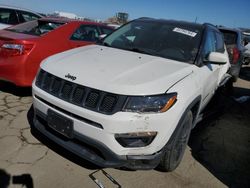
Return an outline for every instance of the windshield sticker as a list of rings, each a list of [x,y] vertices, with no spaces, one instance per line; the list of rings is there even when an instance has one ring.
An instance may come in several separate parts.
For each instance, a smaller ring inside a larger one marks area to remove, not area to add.
[[[174,32],[176,32],[187,35],[193,37],[194,37],[198,34],[195,32],[194,32],[187,30],[176,27],[176,28],[173,29]]]

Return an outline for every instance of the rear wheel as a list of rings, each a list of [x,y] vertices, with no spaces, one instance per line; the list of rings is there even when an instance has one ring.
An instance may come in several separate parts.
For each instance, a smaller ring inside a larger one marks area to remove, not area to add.
[[[166,146],[166,150],[161,159],[159,166],[161,170],[166,171],[171,171],[175,170],[180,163],[183,157],[187,143],[189,139],[190,134],[192,127],[193,116],[191,111],[189,111],[186,115],[181,125],[176,132],[173,133],[176,135],[174,135],[172,140]]]

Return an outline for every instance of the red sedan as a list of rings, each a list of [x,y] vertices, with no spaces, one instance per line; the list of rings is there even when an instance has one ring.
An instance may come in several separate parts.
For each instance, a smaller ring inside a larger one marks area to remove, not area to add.
[[[112,28],[99,23],[55,18],[43,18],[41,19],[17,25],[0,31],[0,80],[5,80],[13,83],[18,86],[31,86],[33,80],[39,67],[40,62],[48,56],[73,48],[95,43],[98,39],[100,35],[112,33]]]

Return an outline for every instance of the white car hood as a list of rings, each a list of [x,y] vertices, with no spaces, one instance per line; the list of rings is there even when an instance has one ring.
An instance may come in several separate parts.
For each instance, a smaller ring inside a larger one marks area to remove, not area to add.
[[[188,75],[192,73],[192,69],[194,65],[153,56],[117,49],[95,45],[89,45],[91,46],[82,47],[64,52],[50,57],[43,62],[41,68],[46,71],[61,78],[89,87],[112,93],[128,95],[149,95],[165,93],[169,88]],[[77,79],[74,80],[64,77],[69,74]]]

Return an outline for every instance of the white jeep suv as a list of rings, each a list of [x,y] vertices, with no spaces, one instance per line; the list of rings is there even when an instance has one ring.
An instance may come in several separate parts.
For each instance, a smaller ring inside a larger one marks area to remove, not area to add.
[[[103,167],[125,167],[133,169],[151,169],[159,165],[164,171],[173,171],[181,161],[191,130],[197,122],[199,116],[219,86],[225,83],[228,78],[227,72],[230,66],[222,35],[217,28],[209,24],[198,24],[179,21],[143,18],[128,23],[105,38],[100,45],[92,45],[71,50],[49,57],[41,64],[41,68],[33,84],[34,123],[32,129],[38,131],[56,143],[83,158]]]

